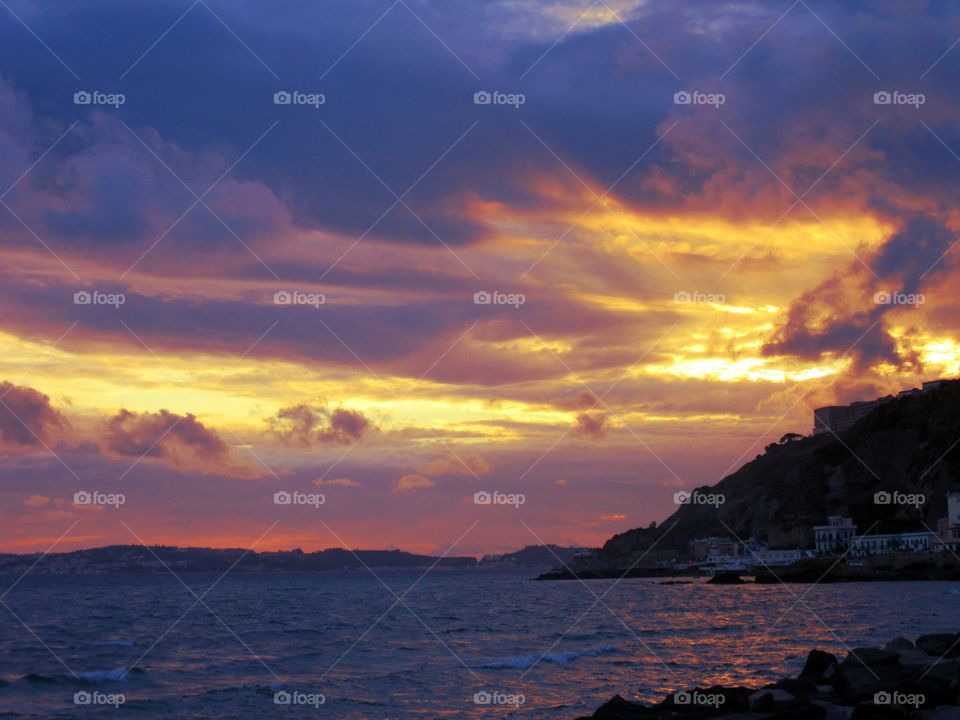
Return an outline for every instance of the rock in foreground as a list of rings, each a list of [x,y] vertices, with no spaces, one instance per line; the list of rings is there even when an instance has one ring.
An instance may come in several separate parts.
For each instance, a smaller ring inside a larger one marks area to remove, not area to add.
[[[881,720],[885,719],[960,720],[960,639],[960,634],[940,634],[919,637],[915,644],[904,638],[893,639],[883,648],[852,649],[842,661],[830,653],[815,649],[810,652],[799,677],[784,679],[761,688],[729,687],[717,686],[678,691],[655,705],[636,703],[617,696],[602,706],[590,717],[596,720],[655,720],[708,718],[798,720]]]

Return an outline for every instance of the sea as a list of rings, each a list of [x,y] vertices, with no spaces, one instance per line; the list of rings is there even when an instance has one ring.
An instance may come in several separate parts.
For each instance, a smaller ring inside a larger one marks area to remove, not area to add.
[[[646,579],[535,582],[531,571],[431,570],[300,574],[231,574],[43,576],[0,578],[0,672],[0,717],[5,718],[394,718],[398,719],[496,717],[575,718],[589,714],[615,694],[647,703],[673,692],[717,683],[756,685],[799,673],[809,648],[822,648],[844,657],[850,648],[879,645],[894,637],[959,630],[960,583],[920,582],[801,585],[707,585],[703,581]]]

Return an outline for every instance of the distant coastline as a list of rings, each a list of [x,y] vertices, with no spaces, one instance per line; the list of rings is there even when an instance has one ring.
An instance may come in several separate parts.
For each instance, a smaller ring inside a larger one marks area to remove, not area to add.
[[[560,560],[565,562],[579,549],[554,546],[529,546],[515,552],[478,558],[471,556],[432,556],[397,550],[350,550],[339,548],[308,552],[299,549],[259,552],[242,549],[186,548],[167,546],[115,545],[60,553],[0,554],[0,575],[89,575],[182,572],[323,572],[372,569],[383,570],[391,569],[484,570],[520,568],[538,571],[547,569]]]

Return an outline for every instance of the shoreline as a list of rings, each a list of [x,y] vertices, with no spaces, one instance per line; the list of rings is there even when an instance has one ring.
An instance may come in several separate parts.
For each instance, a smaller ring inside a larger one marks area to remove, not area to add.
[[[535,578],[540,581],[635,578],[672,578],[710,577],[713,584],[749,584],[868,582],[930,581],[960,581],[960,562],[942,556],[937,558],[904,556],[888,561],[881,560],[867,564],[855,564],[830,558],[807,559],[791,565],[771,567],[756,566],[740,571],[724,571],[711,575],[700,568],[684,570],[657,568],[633,568],[621,566],[554,569]]]
[[[960,633],[939,633],[917,637],[915,642],[902,637],[893,638],[881,648],[853,648],[841,662],[833,653],[811,649],[799,677],[782,679],[759,688],[720,685],[680,689],[654,705],[627,700],[618,694],[589,716],[581,716],[578,720],[660,720],[684,718],[775,718],[779,720],[873,720],[888,718],[947,720],[960,717]]]

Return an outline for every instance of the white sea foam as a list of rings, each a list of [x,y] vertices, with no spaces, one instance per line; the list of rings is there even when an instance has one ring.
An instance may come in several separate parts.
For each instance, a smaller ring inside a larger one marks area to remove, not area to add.
[[[478,665],[476,667],[486,669],[512,668],[517,669],[527,669],[539,663],[550,663],[565,664],[582,657],[593,657],[613,652],[617,649],[612,645],[604,645],[599,647],[579,651],[549,652],[543,655],[534,655],[516,656],[492,660]]]

